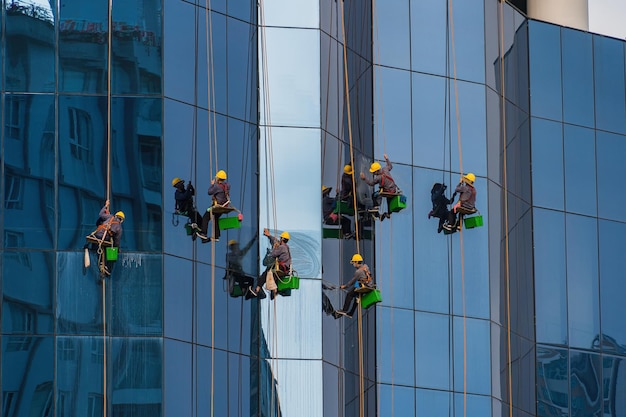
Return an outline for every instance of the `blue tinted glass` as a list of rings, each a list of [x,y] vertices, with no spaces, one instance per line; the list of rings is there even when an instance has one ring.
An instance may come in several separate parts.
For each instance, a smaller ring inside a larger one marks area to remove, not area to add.
[[[25,92],[53,92],[55,88],[55,16],[56,10],[53,11],[50,5],[55,3],[44,2],[6,1],[6,20],[4,37],[6,44],[5,56],[5,77],[4,87],[6,91]]]
[[[563,28],[562,33],[563,97],[563,118],[564,122],[590,127],[594,127],[595,120],[594,105],[593,62],[592,39],[591,35],[584,32]]]
[[[229,18],[227,27],[228,51],[227,77],[228,89],[228,112],[231,117],[254,122],[257,117],[257,102],[256,98],[257,88],[256,46],[257,42],[255,26]]]
[[[421,74],[412,74],[412,93],[411,97],[413,136],[413,164],[435,169],[443,169],[447,166],[452,138],[449,127],[449,118],[444,118],[445,107],[451,103],[446,101],[446,82],[444,78]],[[390,102],[395,97],[389,97]],[[410,154],[403,157],[408,158]]]
[[[561,62],[561,53],[560,49],[561,41],[559,26],[532,21],[529,24],[529,54],[531,110],[531,115],[557,120],[562,120]]]
[[[60,0],[59,49],[59,90],[63,92],[105,93],[107,89],[108,59],[108,0],[97,0],[90,2],[78,2],[70,0]]]
[[[416,385],[420,387],[448,390],[451,388],[450,375],[450,351],[451,347],[450,338],[451,329],[449,316],[438,314],[430,314],[415,312],[415,327],[416,331],[415,344],[415,351]]]
[[[624,389],[626,388],[624,380],[620,377],[621,373],[620,371],[624,365],[624,357],[614,357],[605,355],[602,357],[603,367],[603,386],[602,390],[604,398],[603,399],[603,405],[606,415],[611,410],[615,410],[619,408],[624,398]]]
[[[75,249],[83,246],[85,236],[93,231],[106,198],[107,172],[106,166],[107,150],[107,106],[105,97],[70,96],[59,96],[58,113],[58,130],[59,202],[62,208],[58,212],[58,249]],[[117,160],[117,153],[112,153],[112,167]],[[111,209],[115,212],[119,210],[114,200]]]
[[[193,302],[192,291],[193,283],[192,264],[190,261],[170,256],[166,256],[164,265],[165,269],[164,283],[165,287],[164,294],[165,295],[164,302],[165,335],[169,337],[181,340],[191,341],[192,333],[192,314]]]
[[[390,67],[406,69],[410,69],[409,5],[409,1],[398,1],[400,2],[380,3],[375,3],[374,20],[375,27],[374,40],[375,44],[373,46],[378,64]]]
[[[133,336],[141,336],[152,335],[159,336],[163,334],[163,271],[163,265],[162,254],[135,254],[122,252],[112,270],[110,286],[111,295],[109,311],[111,315],[111,331],[112,335]]]
[[[452,393],[443,391],[431,390],[417,389],[415,394],[416,398],[416,415],[421,416],[449,416],[451,407]]]
[[[415,382],[414,366],[415,350],[414,343],[415,337],[420,338],[420,335],[415,336],[412,327],[404,324],[414,321],[412,311],[393,308],[381,308],[378,329],[382,332],[381,343],[378,347],[378,359],[381,373],[380,377],[382,382],[403,385],[413,386]],[[399,339],[404,342],[398,343]],[[396,360],[402,357],[401,361]],[[395,362],[392,358],[396,358]]]
[[[227,9],[227,14],[230,16],[235,17],[246,22],[253,23],[257,22],[257,8],[255,3],[248,0],[231,0],[226,3]]]
[[[114,53],[113,55],[112,84],[111,88],[113,93],[118,94],[126,93],[161,94],[161,84],[163,40],[161,30],[163,22],[162,7],[162,0],[127,0],[122,2],[115,2],[112,12],[113,26],[112,32]]]
[[[185,401],[180,399],[190,398],[192,392],[196,392],[194,389],[191,365],[192,363],[192,345],[188,343],[169,339],[165,339],[163,350],[163,380],[168,381],[163,392],[164,411],[163,415],[167,416],[172,415],[193,415],[194,404],[190,401]],[[198,361],[198,370],[205,370],[209,369],[210,362],[202,361]],[[210,373],[197,376],[199,380],[210,381]],[[201,390],[205,393],[210,391],[209,382]],[[203,394],[197,398],[210,399],[210,395]],[[200,354],[197,359],[201,359]]]
[[[164,92],[167,97],[190,103],[194,101],[195,78],[196,58],[196,50],[191,46],[196,44],[195,26],[191,23],[196,18],[194,6],[184,1],[166,1],[164,13],[167,17],[164,21],[164,32],[168,34],[163,38],[164,60],[163,72],[164,76]],[[199,40],[206,38],[200,35]],[[189,47],[180,47],[185,44]],[[200,91],[205,92],[206,88]],[[202,72],[206,76],[207,72]]]
[[[55,220],[56,214],[54,180],[56,167],[54,158],[49,157],[55,152],[55,118],[54,95],[14,95],[6,94],[4,105],[4,145],[2,154],[4,166],[4,245],[8,248],[52,248],[55,236]]]
[[[486,416],[491,415],[491,398],[487,396],[469,395],[465,395],[462,393],[455,393],[454,398],[455,410],[453,415],[456,417],[477,416]]]
[[[566,350],[546,347],[538,347],[536,356],[537,398],[537,415],[541,417],[568,416],[569,398],[569,391],[567,386],[568,376],[568,355]]]
[[[421,72],[440,75],[444,75],[446,71],[446,2],[417,2],[413,1],[410,6],[411,28],[411,44],[412,70]]]
[[[536,329],[536,338],[538,342],[561,344],[567,344],[567,322],[565,237],[563,233],[565,222],[563,213],[547,210],[535,209],[533,213],[534,239],[534,258]]]
[[[595,141],[595,133],[593,130],[569,125],[564,125],[564,154],[566,211],[590,215],[596,216],[597,211],[596,184],[596,164]]]
[[[572,398],[571,401],[571,412],[569,415],[573,417],[583,417],[597,415],[602,415],[602,399],[605,395],[602,388],[603,378],[603,364],[600,355],[596,354],[570,351],[570,389]]]
[[[158,338],[114,338],[111,343],[109,363],[115,364],[116,369],[124,370],[124,372],[113,372],[114,377],[109,383],[110,395],[113,397],[111,415],[130,415],[138,417],[158,417],[162,415],[163,399],[162,394],[163,356],[162,340]],[[124,401],[116,401],[114,399],[124,397]],[[180,397],[176,404],[184,402]],[[89,354],[87,348],[84,353]],[[132,392],[132,396],[127,394]]]
[[[137,250],[157,252],[162,249],[162,184],[162,103],[161,99],[139,98],[117,98],[112,101],[112,123],[113,129],[111,133],[111,173],[112,211],[120,210],[127,214],[124,223],[124,233],[121,246],[126,250]]]
[[[454,63],[456,58],[456,77],[463,80],[484,83],[485,77],[484,24],[484,0],[467,0],[469,1],[457,2],[454,6],[451,16],[452,22],[454,26],[454,46],[450,40],[450,66],[449,75],[455,74]]]
[[[533,204],[538,206],[563,210],[564,202],[563,147],[563,141],[562,124],[535,118],[534,118],[531,121],[531,132],[532,142],[531,146],[532,170],[533,175],[532,182]]]
[[[207,35],[207,17],[202,9],[198,9],[199,13],[196,16],[198,26],[197,53],[196,57],[197,73],[194,75],[198,96],[194,98],[201,107],[215,109],[220,113],[227,113],[228,91],[228,76],[229,72],[227,56],[232,50],[247,51],[247,40],[242,44],[238,44],[227,51],[229,39],[227,35],[227,22],[231,21],[219,13],[212,13],[208,16],[210,28],[209,39]],[[210,44],[207,49],[207,38]],[[207,53],[210,58],[207,62]]]
[[[597,176],[598,198],[598,216],[604,218],[623,221],[626,221],[626,211],[622,209],[626,204],[626,194],[615,191],[622,188],[623,178],[622,180],[623,172],[622,166],[623,162],[623,157],[626,153],[626,137],[599,131],[597,131],[596,136],[597,158]]]
[[[3,401],[3,415],[24,416],[36,415],[41,416],[54,416],[55,399],[54,392],[55,372],[55,349],[53,337],[45,337],[3,336],[2,347],[2,379]]]
[[[403,416],[410,417],[417,415],[421,415],[415,409],[415,399],[416,393],[414,388],[397,386],[394,385],[380,384],[380,394],[379,405],[380,415],[396,415],[401,412]],[[433,414],[423,414],[426,415],[435,415]]]
[[[263,12],[264,22],[261,23],[268,26],[296,27],[301,28],[310,28],[317,29],[319,22],[319,7],[318,2],[305,2],[297,3],[286,0],[274,0],[263,4]]]
[[[192,297],[191,299],[195,304],[193,313],[196,325],[195,331],[197,339],[197,343],[207,346],[215,346],[221,349],[226,349],[228,345],[228,332],[230,324],[230,320],[221,320],[225,311],[227,311],[228,297],[225,290],[221,285],[221,279],[225,274],[224,270],[216,268],[213,272],[211,266],[203,264],[198,264],[196,268],[197,273],[194,293],[190,293],[191,288],[188,288],[188,295]],[[238,328],[241,323],[231,323]],[[176,281],[176,276],[172,276],[171,280]],[[203,250],[211,251],[210,247]],[[269,296],[265,302],[269,303]],[[251,303],[256,303],[256,300],[252,300]],[[258,307],[252,306],[250,307],[255,309]],[[203,246],[213,245],[211,243]],[[213,297],[213,288],[215,291]]]
[[[567,276],[568,310],[569,345],[582,348],[591,348],[594,339],[600,331],[599,314],[599,303],[598,260],[597,219],[567,214],[566,219]]]
[[[453,319],[454,335],[453,347],[454,353],[454,389],[458,391],[466,391],[472,393],[489,395],[491,391],[490,337],[489,326],[488,322],[484,320],[480,320],[456,317]],[[471,415],[486,415],[481,413]]]
[[[626,292],[626,281],[622,278],[623,258],[623,233],[626,233],[626,225],[621,223],[599,220],[599,229],[600,279],[600,299],[602,332],[606,341],[602,349],[613,351],[617,349],[621,351],[621,346],[626,345],[626,329],[623,325],[623,319],[626,315],[626,305],[623,301],[623,296]]]
[[[626,133],[626,105],[624,97],[625,86],[624,75],[625,70],[623,41],[602,36],[594,36],[594,65],[596,128],[622,134]]]

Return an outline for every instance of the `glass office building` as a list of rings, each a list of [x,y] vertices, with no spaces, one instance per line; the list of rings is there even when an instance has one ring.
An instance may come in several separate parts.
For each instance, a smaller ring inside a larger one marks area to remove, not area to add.
[[[271,0],[214,2],[198,0],[2,0],[0,27],[0,188],[1,416],[447,416],[626,416],[626,335],[620,238],[626,227],[620,190],[622,161],[626,155],[626,42],[527,18],[523,0],[504,4],[496,0],[356,2]],[[358,206],[373,206],[372,189],[357,178],[386,153],[393,163],[392,175],[407,197],[408,207],[381,223],[366,214],[342,217],[359,239],[343,238],[340,226],[321,223],[321,185],[332,187],[331,196],[341,192],[344,164],[353,165]],[[240,227],[222,231],[221,241],[204,244],[185,233],[186,216],[174,215],[173,177],[193,182],[200,214],[212,203],[205,192],[218,169],[227,171],[232,203],[244,215]],[[286,230],[300,288],[276,299],[246,300],[233,290],[229,269],[235,262],[246,277],[257,278],[268,244],[263,228],[276,235]],[[437,219],[428,218],[433,183],[447,184],[447,197],[467,171],[476,174],[477,204],[485,226],[447,235],[437,232]],[[119,257],[108,278],[100,280],[93,251],[85,269],[83,247],[107,198],[126,215]],[[346,293],[338,289],[355,272],[349,261],[354,253],[362,253],[382,292],[383,301],[350,317],[333,318],[332,307],[340,309]]]

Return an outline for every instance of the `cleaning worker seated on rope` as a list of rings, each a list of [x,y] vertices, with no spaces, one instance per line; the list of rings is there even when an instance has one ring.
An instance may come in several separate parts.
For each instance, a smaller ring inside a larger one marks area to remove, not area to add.
[[[439,219],[438,230],[436,231],[440,234],[443,229],[443,226],[448,219],[449,213],[448,206],[452,201],[447,198],[444,193],[447,188],[446,184],[439,183],[435,183],[431,190],[431,198],[432,208],[428,214],[428,218],[434,217]]]
[[[386,218],[390,218],[391,214],[389,208],[389,204],[394,196],[402,193],[390,174],[392,168],[392,164],[388,158],[387,154],[384,154],[384,158],[386,162],[386,166],[382,167],[380,163],[376,162],[372,163],[369,171],[374,175],[372,180],[367,178],[364,173],[360,172],[360,178],[366,182],[369,186],[379,185],[379,189],[372,194],[376,205],[373,209],[374,217],[378,218],[382,221]],[[380,215],[379,212],[379,208],[382,201],[381,193],[392,195],[387,197],[387,212]]]
[[[104,207],[100,211],[96,230],[87,237],[95,238],[99,241],[101,241],[103,245],[108,246],[119,247],[123,230],[122,228],[122,224],[125,219],[125,214],[121,211],[116,212],[114,216],[109,213],[110,201],[106,200]]]
[[[357,300],[359,293],[356,289],[364,287],[374,289],[375,285],[368,266],[363,261],[363,257],[358,253],[353,255],[350,262],[356,269],[350,281],[346,284],[339,287],[342,289],[350,289],[346,296],[342,311],[337,309],[335,318],[337,318],[341,315],[352,318],[357,306]]]
[[[336,198],[329,197],[332,187],[322,186],[322,211],[324,224],[333,225],[341,224],[342,236],[347,239],[352,237],[351,228],[351,220],[344,215],[333,213],[337,203]]]
[[[229,279],[229,293],[234,284],[238,284],[241,288],[245,296],[245,294],[254,283],[254,279],[250,276],[245,274],[243,267],[243,258],[250,250],[257,238],[256,234],[246,245],[244,248],[241,248],[238,241],[233,239],[229,240],[228,245],[228,251],[226,255],[226,264],[227,266],[225,279]]]
[[[195,208],[194,201],[195,190],[190,181],[188,183],[185,189],[185,183],[183,179],[177,177],[172,180],[172,186],[176,188],[175,195],[175,214],[187,216],[190,219],[192,228],[195,232],[200,231],[200,226],[202,218]]]
[[[473,185],[476,178],[473,173],[468,173],[462,177],[461,181],[457,186],[450,200],[453,201],[457,193],[460,194],[459,200],[453,207],[449,214],[448,221],[443,226],[444,230],[453,231],[460,230],[463,218],[463,215],[475,213],[477,211],[475,206],[476,198],[476,190]]]
[[[347,202],[349,207],[351,207],[354,205],[353,198],[353,182],[352,178],[353,172],[352,166],[348,164],[344,166],[342,175],[341,180],[341,189],[337,196],[339,200]]]
[[[201,238],[203,244],[212,240],[218,242],[220,237],[220,229],[218,224],[220,216],[228,210],[220,211],[220,209],[226,209],[230,204],[230,185],[226,182],[227,176],[226,172],[223,170],[219,170],[216,174],[215,178],[211,180],[211,185],[208,190],[208,194],[212,196],[212,205],[202,217],[202,224],[200,232],[196,235]],[[207,235],[209,222],[213,219],[213,233],[212,237]]]
[[[262,299],[266,297],[263,287],[267,280],[267,274],[271,269],[273,274],[280,278],[284,277],[289,275],[292,261],[288,242],[290,238],[290,234],[286,231],[284,231],[280,234],[280,238],[273,237],[267,228],[265,228],[263,234],[268,237],[272,248],[269,254],[276,262],[266,262],[269,264],[264,272],[258,277],[256,288],[250,290],[251,296],[257,296]],[[276,290],[272,290],[272,295],[275,295]]]

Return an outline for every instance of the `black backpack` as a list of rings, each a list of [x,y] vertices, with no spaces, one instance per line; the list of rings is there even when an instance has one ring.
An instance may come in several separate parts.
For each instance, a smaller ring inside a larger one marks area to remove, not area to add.
[[[447,198],[446,198],[444,194],[447,187],[445,184],[435,182],[431,190],[432,216],[438,217],[442,214],[446,214],[447,210],[447,206],[451,201]]]

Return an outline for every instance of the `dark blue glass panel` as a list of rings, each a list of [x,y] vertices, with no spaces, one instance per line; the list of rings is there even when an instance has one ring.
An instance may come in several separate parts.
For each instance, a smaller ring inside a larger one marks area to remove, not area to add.
[[[531,135],[532,179],[533,205],[562,210],[564,209],[563,141],[562,124],[540,119],[531,118]]]
[[[379,310],[381,314],[379,319],[381,324],[378,329],[383,333],[380,339],[381,344],[378,347],[378,362],[380,366],[380,381],[386,383],[411,386],[415,386],[415,374],[414,370],[415,350],[414,342],[415,338],[412,326],[406,326],[406,323],[413,323],[413,313],[409,310],[393,308],[383,308]],[[403,343],[398,343],[400,339]]]
[[[161,94],[163,54],[163,47],[162,26],[163,22],[162,5],[162,0],[127,0],[122,2],[115,2],[112,10],[113,28],[113,55],[112,84],[111,89],[114,94],[135,93],[157,95]]]
[[[537,384],[537,416],[544,417],[565,417],[569,416],[569,392],[567,384],[568,380],[568,355],[566,350],[541,346],[537,346],[536,370]]]
[[[420,387],[447,390],[451,389],[450,370],[451,342],[450,344],[451,322],[449,316],[438,314],[430,314],[415,312],[415,327],[416,331],[415,344],[415,353],[416,385]]]
[[[563,28],[562,33],[562,54],[563,88],[563,118],[564,122],[593,128],[595,123],[594,102],[593,62],[592,35],[576,30]]]
[[[124,233],[121,246],[126,250],[136,250],[158,252],[162,250],[162,164],[162,103],[161,99],[141,98],[117,98],[112,101],[111,164],[111,175],[112,211],[122,210],[127,215],[124,224]]]
[[[469,0],[455,3],[450,17],[454,26],[454,39],[451,38],[450,42],[449,75],[454,76],[458,79],[480,83],[484,83],[485,79],[484,22],[484,0]],[[456,75],[454,66],[456,61]]]
[[[454,393],[454,404],[455,410],[453,415],[456,417],[477,416],[486,416],[491,415],[491,398],[487,396],[469,395],[465,395],[462,393]]]
[[[626,328],[623,324],[623,319],[626,315],[626,303],[624,303],[623,296],[626,292],[626,282],[623,278],[623,237],[626,232],[626,224],[601,220],[599,220],[599,249],[600,283],[601,326],[603,338],[603,350],[623,352],[622,346],[626,346]]]
[[[560,344],[567,344],[567,337],[566,264],[565,245],[565,237],[563,233],[565,226],[565,221],[563,213],[549,210],[535,209],[533,213],[534,238],[535,314],[536,338],[538,342]]]
[[[374,15],[375,23],[377,26],[375,30],[374,39],[375,44],[373,46],[377,63],[384,66],[405,69],[410,69],[410,60],[409,13],[409,1],[397,1],[399,2],[381,3],[373,3],[377,6]]]
[[[60,0],[59,49],[59,69],[58,90],[64,92],[92,93],[105,94],[107,90],[108,58],[108,0],[96,0],[89,2],[79,2],[68,0]]]
[[[4,160],[4,244],[6,248],[52,249],[54,242],[56,209],[54,183],[56,166],[54,158],[49,157],[55,153],[55,120],[54,95],[16,95],[6,94],[4,104],[4,144],[2,156]]]
[[[411,95],[413,140],[412,158],[414,165],[443,170],[449,162],[449,154],[452,141],[452,135],[449,128],[449,118],[444,117],[445,107],[450,102],[446,102],[446,82],[444,78],[421,74],[412,74],[412,86],[413,90]],[[405,155],[402,159],[408,159],[409,155]],[[390,104],[394,97],[389,97]],[[456,145],[456,136],[453,141]]]
[[[152,335],[159,336],[163,334],[163,262],[162,255],[156,254],[126,253],[122,252],[112,271],[110,286],[111,290],[109,311],[111,316],[110,332],[117,336],[143,336]]]
[[[566,220],[567,276],[568,310],[569,346],[590,349],[594,343],[594,339],[600,331],[599,303],[598,258],[597,219],[568,214]]]
[[[95,229],[98,214],[106,199],[107,173],[107,106],[105,97],[68,96],[59,96],[58,113],[58,170],[58,199],[60,206],[58,213],[58,248],[62,250],[83,248],[84,237]],[[112,167],[119,163],[116,152],[112,156]],[[120,209],[113,201],[111,209],[115,212]],[[124,242],[128,236],[123,236],[122,247],[125,247]]]
[[[597,212],[595,132],[593,130],[569,125],[564,125],[564,154],[566,211],[595,216]]]
[[[601,415],[603,395],[602,385],[603,371],[603,366],[601,356],[597,354],[570,351],[570,388],[571,398],[570,403],[571,417],[584,417],[597,415]]]
[[[603,387],[602,385],[604,415],[609,415],[622,407],[624,396],[623,394],[626,388],[626,383],[622,377],[623,373],[624,361],[624,357],[616,357],[605,355],[602,357],[603,367]]]
[[[232,19],[228,19],[223,15],[214,12],[209,15],[210,34],[208,40],[210,45],[207,49],[207,38],[206,34],[207,18],[203,9],[198,9],[199,13],[196,17],[198,22],[197,43],[197,74],[193,75],[196,79],[197,97],[194,98],[200,107],[214,109],[221,114],[228,113],[227,104],[230,97],[228,80],[230,76],[227,59],[232,50],[239,50],[239,53],[232,52],[236,56],[240,53],[248,53],[242,51],[248,48],[249,39],[241,39],[242,44],[231,47],[230,40],[227,35],[227,27]],[[210,59],[207,63],[207,53]],[[244,95],[250,93],[243,91]],[[241,89],[245,89],[245,84]]]
[[[110,343],[110,357],[108,361],[114,368],[109,370],[109,385],[111,404],[111,415],[118,416],[153,417],[158,417],[162,415],[163,401],[163,385],[162,381],[163,369],[163,347],[161,338],[114,338]],[[179,398],[177,405],[182,403],[183,399]]]
[[[192,400],[197,389],[193,383],[195,379],[191,376],[194,375],[192,368],[193,360],[191,344],[169,339],[165,339],[164,348],[163,373],[164,389],[163,393],[164,411],[164,416],[177,415],[191,416],[195,413],[193,412],[195,405]],[[205,399],[210,393],[210,384],[206,382],[203,386],[202,394],[195,397]],[[198,374],[198,380],[209,381],[205,376],[200,377]],[[209,367],[204,367],[198,366],[199,370],[206,369]]]
[[[415,412],[417,416],[450,416],[452,397],[452,393],[443,391],[418,389],[415,391],[416,403],[416,410]]]
[[[617,220],[622,221],[626,221],[626,211],[622,209],[626,204],[626,193],[616,192],[622,188],[623,178],[623,155],[626,155],[626,137],[605,132],[596,131],[597,167],[598,207],[598,216],[602,218]]]
[[[561,60],[561,46],[560,27],[531,20],[529,24],[529,52],[531,115],[560,121],[562,117]]]
[[[5,55],[4,87],[7,91],[22,92],[53,92],[55,88],[55,16],[56,10],[52,10],[50,3],[41,1],[37,2],[19,0],[6,2],[6,20],[4,38],[6,45]]]
[[[197,384],[194,384],[194,390],[197,394],[197,408],[199,414],[211,415],[211,410],[214,410],[215,415],[237,415],[234,407],[239,407],[233,402],[229,401],[228,389],[229,387],[227,382],[217,376],[222,375],[228,375],[229,356],[226,352],[201,346],[196,346],[194,351],[197,362],[197,368],[195,372]],[[258,374],[254,376],[253,381],[257,382]],[[229,413],[229,405],[233,407]],[[243,415],[248,415],[247,409]],[[249,413],[251,416],[256,414]]]
[[[255,3],[248,0],[231,0],[226,3],[227,9],[227,15],[234,17],[240,20],[254,24],[257,20],[257,8]]]
[[[231,117],[248,121],[255,122],[257,118],[257,60],[256,47],[257,46],[256,27],[230,18],[227,22],[227,44],[228,52],[227,57],[228,61],[227,65],[228,105],[228,113]]]
[[[165,96],[193,104],[194,99],[196,58],[196,51],[194,47],[196,38],[195,25],[192,23],[196,17],[196,9],[192,4],[182,1],[165,1],[163,14],[168,17],[164,20],[164,33],[168,34],[163,38],[164,60],[163,74],[164,78],[164,92]]]
[[[395,386],[393,385],[381,384],[379,391],[380,395],[379,402],[379,411],[381,416],[387,415],[390,416],[401,414],[407,417],[412,417],[416,415],[415,402],[416,393],[414,388],[410,387]],[[432,414],[423,414],[426,415],[434,415]]]
[[[454,334],[453,346],[454,358],[454,389],[461,392],[465,390],[469,393],[489,395],[491,391],[490,333],[488,321],[456,317],[453,320]],[[487,415],[478,412],[467,415]]]
[[[222,269],[218,268],[212,269],[210,265],[202,264],[198,264],[195,292],[193,295],[195,304],[195,308],[194,315],[197,328],[195,330],[197,337],[197,342],[205,346],[214,346],[220,349],[227,349],[228,345],[228,333],[230,324],[230,320],[223,320],[223,315],[226,310],[229,297],[222,286],[222,278],[226,272]],[[232,323],[235,329],[244,323]],[[255,304],[257,300],[253,300],[249,303]],[[253,304],[250,308],[257,309]],[[269,302],[269,296],[264,303]],[[211,251],[210,246],[205,250]],[[211,307],[214,302],[214,308]]]
[[[607,37],[595,35],[594,40],[594,63],[595,99],[596,128],[622,134],[626,133],[626,114],[624,70],[625,70],[623,41]]]
[[[21,251],[5,250],[2,254],[2,287],[3,291],[2,310],[2,334],[13,334],[25,338],[29,338],[33,335],[54,333],[54,316],[55,308],[53,304],[54,268],[55,261],[52,252]]]
[[[53,416],[55,408],[54,386],[55,378],[55,349],[53,337],[11,336],[3,336],[2,345],[2,372],[3,416]]]
[[[193,334],[193,297],[192,293],[194,276],[191,261],[166,255],[164,264],[165,268],[164,284],[165,286],[163,305],[164,310],[165,326],[164,330],[167,337],[190,342]]]

